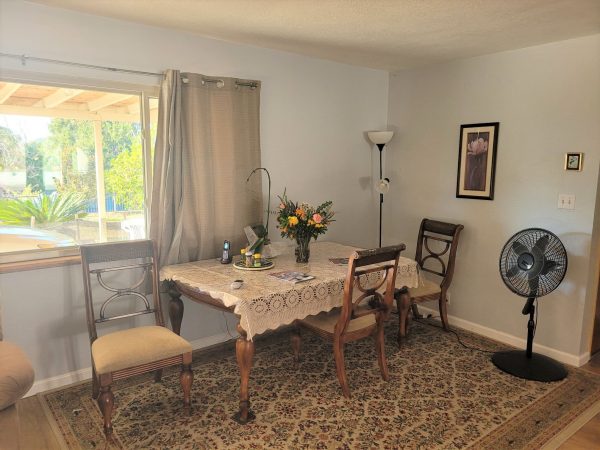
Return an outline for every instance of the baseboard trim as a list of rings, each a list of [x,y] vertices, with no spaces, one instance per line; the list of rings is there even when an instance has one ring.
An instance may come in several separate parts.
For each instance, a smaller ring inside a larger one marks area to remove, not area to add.
[[[36,381],[28,392],[24,397],[28,397],[38,393],[58,388],[79,382],[91,379],[92,375],[91,367],[88,367],[60,375]],[[221,333],[214,335],[205,337],[189,342],[192,346],[193,350],[197,350],[206,348],[221,344],[229,340],[237,338],[238,334],[232,335],[225,333]]]
[[[579,362],[578,367],[585,365],[586,363],[590,361],[591,357],[591,353],[590,352],[586,352],[579,356]]]
[[[467,320],[450,315],[448,315],[449,324],[495,340],[518,348],[526,349],[526,340],[500,331],[471,322]],[[542,345],[536,344],[534,341],[533,351],[545,355],[563,363],[576,367],[580,367],[589,361],[590,357],[590,352],[579,355],[575,355],[561,351]],[[438,309],[433,309],[419,305],[419,310],[425,314],[439,315]]]

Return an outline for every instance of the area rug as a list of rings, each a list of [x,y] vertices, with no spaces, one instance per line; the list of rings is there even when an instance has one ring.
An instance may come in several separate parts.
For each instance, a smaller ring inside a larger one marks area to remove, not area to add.
[[[343,398],[336,378],[331,345],[307,333],[303,334],[300,366],[294,370],[288,333],[278,333],[256,342],[256,352],[251,377],[251,401],[257,419],[246,425],[239,425],[230,418],[237,411],[239,380],[233,344],[194,357],[193,411],[190,416],[183,415],[182,398],[177,371],[166,372],[161,383],[153,383],[151,374],[117,383],[115,388],[114,439],[107,445],[104,438],[100,411],[91,397],[91,383],[83,383],[40,395],[49,417],[64,446],[71,449],[117,448],[134,449],[379,449],[534,449],[556,445],[557,437],[600,409],[600,375],[571,368],[565,381],[542,383],[515,378],[498,370],[490,361],[490,355],[463,347],[454,336],[424,323],[414,323],[401,349],[395,343],[396,326],[391,322],[385,331],[390,380],[386,383],[380,377],[373,340],[369,339],[346,345],[346,366],[352,398]],[[498,343],[458,329],[462,342],[472,347],[490,350],[506,348]]]

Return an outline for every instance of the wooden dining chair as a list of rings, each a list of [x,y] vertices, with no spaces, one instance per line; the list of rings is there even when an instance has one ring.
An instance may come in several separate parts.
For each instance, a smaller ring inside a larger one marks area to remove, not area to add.
[[[351,397],[344,365],[344,347],[345,343],[368,337],[374,334],[379,366],[384,380],[388,381],[388,371],[385,353],[384,336],[384,323],[393,303],[394,286],[400,254],[405,248],[404,244],[368,250],[356,251],[349,259],[347,273],[344,284],[342,306],[333,310],[295,321],[295,327],[292,333],[292,346],[294,353],[294,360],[296,367],[299,361],[300,339],[299,327],[315,333],[322,338],[332,341],[337,376],[345,397]],[[374,297],[377,299],[375,309],[363,307],[365,303]],[[355,299],[353,294],[356,287],[360,294]],[[373,282],[375,276],[382,276],[377,281]],[[385,285],[384,295],[380,290]]]
[[[104,421],[104,430],[107,437],[112,433],[112,416],[114,397],[111,387],[114,381],[143,373],[155,371],[154,381],[160,381],[163,368],[176,365],[181,365],[180,382],[182,386],[185,410],[189,413],[190,397],[193,375],[191,370],[192,348],[188,342],[164,326],[158,283],[159,275],[154,246],[152,240],[140,240],[86,245],[80,245],[87,320],[91,349],[93,376],[93,398],[97,399]],[[130,319],[147,314],[154,315],[154,325],[139,326],[98,336],[97,326],[118,320]],[[104,298],[96,316],[95,299],[100,296]],[[152,299],[147,299],[150,291]],[[96,279],[92,287],[92,278]]]
[[[443,328],[448,331],[447,306],[447,293],[453,278],[457,248],[460,234],[464,227],[460,224],[454,224],[428,219],[423,219],[420,227],[415,258],[421,271],[427,272],[439,277],[439,282],[432,281],[423,277],[419,286],[415,288],[408,288],[408,290],[396,289],[395,296],[399,317],[399,324],[398,343],[406,335],[409,317],[408,313],[411,308],[414,316],[419,316],[416,304],[431,301],[437,301]]]

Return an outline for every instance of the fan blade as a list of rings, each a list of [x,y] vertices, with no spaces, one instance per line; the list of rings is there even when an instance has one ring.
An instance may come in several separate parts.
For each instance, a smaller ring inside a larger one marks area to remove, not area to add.
[[[530,290],[530,294],[528,295],[535,296],[537,295],[537,293],[539,285],[539,277],[536,275],[531,278],[529,278],[528,282]]]
[[[529,251],[529,249],[524,245],[517,241],[515,241],[514,243],[513,241],[512,247],[513,251],[518,255],[520,255]]]
[[[550,260],[546,260],[543,267],[541,271],[541,275],[545,275],[549,273],[551,271],[556,269],[558,265],[555,261]]]
[[[506,274],[508,278],[512,278],[517,275],[521,272],[521,270],[516,264],[508,269],[507,274]]]
[[[537,240],[532,250],[535,251],[536,249],[542,254],[544,253],[548,245],[550,239],[549,235],[546,234]]]

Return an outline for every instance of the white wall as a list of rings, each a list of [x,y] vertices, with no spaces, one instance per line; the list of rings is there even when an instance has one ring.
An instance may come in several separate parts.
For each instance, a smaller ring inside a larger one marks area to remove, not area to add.
[[[591,325],[590,308],[585,308],[591,240],[600,154],[600,35],[469,59],[397,74],[390,77],[389,124],[398,130],[387,151],[392,189],[387,197],[388,213],[385,223],[385,241],[407,241],[409,254],[413,254],[420,220],[425,217],[463,223],[465,227],[461,240],[456,271],[451,291],[450,315],[498,332],[525,338],[527,320],[520,312],[524,302],[505,287],[498,274],[498,259],[502,246],[513,233],[528,227],[548,228],[560,237],[568,250],[569,268],[565,279],[557,291],[539,300],[539,324],[534,342],[575,357],[589,350],[589,341],[581,338]],[[460,124],[500,121],[494,201],[455,199]],[[584,169],[581,173],[563,171],[565,152],[585,152]],[[558,193],[576,194],[576,210],[570,211],[557,209]]]
[[[286,185],[291,198],[316,203],[333,199],[338,221],[331,228],[327,239],[367,246],[376,243],[375,197],[369,180],[372,168],[370,147],[364,139],[363,131],[384,127],[387,120],[388,76],[386,72],[356,67],[280,52],[206,39],[197,36],[61,10],[18,1],[0,0],[0,51],[5,52],[156,72],[171,68],[212,75],[257,79],[262,81],[261,122],[263,165],[270,170],[273,180],[273,203]],[[38,380],[85,368],[89,363],[79,266],[0,275],[0,294],[4,309],[3,315],[5,338],[21,344],[34,362]],[[0,79],[15,70],[47,74],[54,74],[137,83],[158,83],[158,79],[108,72],[79,69],[73,67],[30,62],[23,68],[18,61],[0,58]],[[191,340],[226,333],[224,320],[220,312],[187,302],[182,335]]]

